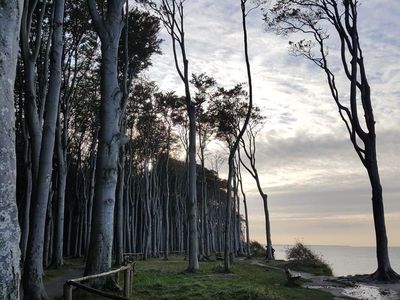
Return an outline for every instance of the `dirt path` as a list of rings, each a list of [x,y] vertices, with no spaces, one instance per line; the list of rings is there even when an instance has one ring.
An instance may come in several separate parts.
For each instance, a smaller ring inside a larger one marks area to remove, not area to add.
[[[45,289],[50,300],[55,299],[60,299],[63,295],[63,287],[65,283],[67,280],[82,277],[84,271],[84,267],[77,267],[69,270],[61,275],[61,276],[50,279],[44,283],[45,287]]]

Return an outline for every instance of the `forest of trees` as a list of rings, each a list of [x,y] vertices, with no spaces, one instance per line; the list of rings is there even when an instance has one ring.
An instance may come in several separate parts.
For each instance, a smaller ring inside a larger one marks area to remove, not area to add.
[[[25,299],[46,299],[43,283],[43,269],[51,266],[57,268],[63,266],[63,257],[86,257],[85,275],[95,274],[110,270],[113,264],[122,265],[124,253],[143,253],[144,258],[167,257],[172,250],[187,254],[189,271],[199,270],[199,260],[207,260],[211,253],[224,252],[225,271],[229,270],[233,256],[251,256],[247,206],[241,173],[247,170],[255,181],[265,213],[266,259],[273,259],[272,243],[267,193],[262,186],[256,163],[256,136],[265,121],[260,109],[254,104],[246,18],[254,8],[265,8],[263,1],[237,0],[242,16],[244,62],[242,67],[249,81],[230,87],[221,86],[210,74],[191,74],[185,37],[184,0],[139,1],[111,0],[98,1],[94,0],[8,0],[0,3],[0,299],[20,299],[20,285]],[[376,158],[375,125],[367,79],[357,31],[357,2],[352,0],[279,0],[265,15],[266,26],[280,35],[307,29],[314,39],[313,43],[303,41],[292,45],[295,53],[312,61],[325,71],[331,92],[349,132],[351,141],[368,173],[373,191],[373,203],[378,255],[378,269],[375,275],[381,279],[391,279],[399,277],[390,267],[384,218],[382,192]],[[185,94],[161,90],[153,80],[141,75],[152,63],[152,56],[161,54],[161,43],[172,42],[172,57]],[[328,36],[320,20],[326,20],[339,33],[343,68],[350,84],[350,109],[344,105],[338,95],[334,74],[327,61],[324,43]],[[217,139],[225,147],[224,155],[207,151],[211,141]],[[360,125],[357,101],[361,101],[366,125]],[[228,166],[228,178],[219,178],[220,166],[226,162]],[[161,41],[160,30],[166,30],[171,40]],[[313,56],[311,45],[316,46],[320,56]]]

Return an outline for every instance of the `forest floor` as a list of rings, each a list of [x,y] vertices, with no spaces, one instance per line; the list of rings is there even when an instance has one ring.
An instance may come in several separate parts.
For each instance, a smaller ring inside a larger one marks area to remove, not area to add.
[[[168,261],[158,258],[136,262],[131,300],[185,299],[250,299],[254,300],[273,299],[305,299],[309,300],[342,299],[363,299],[386,300],[399,299],[400,284],[379,285],[356,283],[352,282],[347,279],[333,277],[324,275],[325,270],[316,270],[311,267],[303,266],[298,266],[282,261],[267,262],[261,259],[240,259],[235,262],[230,273],[223,272],[223,261],[210,261],[200,262],[200,271],[193,273],[186,272],[187,263],[182,256],[171,256]],[[50,299],[62,299],[63,284],[69,279],[80,277],[83,273],[83,260],[67,260],[65,266],[61,269],[54,269],[46,270],[45,288]],[[288,266],[302,276],[297,285],[289,286],[283,267]],[[104,298],[96,296],[90,296],[84,292],[74,290],[74,299],[91,300]],[[315,275],[305,271],[312,271]]]
[[[64,259],[64,265],[60,268],[49,268],[45,270],[44,284],[46,292],[50,300],[53,299],[61,299],[63,295],[63,287],[66,281],[70,279],[78,278],[82,276],[84,271],[84,263],[83,259],[79,258],[80,259]]]

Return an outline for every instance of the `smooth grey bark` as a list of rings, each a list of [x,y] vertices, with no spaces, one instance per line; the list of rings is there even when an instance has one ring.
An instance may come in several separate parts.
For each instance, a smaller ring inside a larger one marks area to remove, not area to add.
[[[46,11],[47,1],[41,2],[40,13],[38,13],[35,20],[37,24],[35,35],[36,39],[33,41],[32,25],[34,21],[32,17],[40,2],[25,0],[21,24],[21,52],[24,65],[25,95],[25,114],[29,135],[32,169],[32,197],[36,197],[37,179],[39,170],[40,152],[42,137],[42,121],[40,117],[42,113],[39,108],[43,107],[43,103],[38,103],[38,95],[37,84],[38,78],[36,70],[38,59],[42,45],[42,32],[44,15]],[[42,94],[40,100],[44,101],[45,97]]]
[[[36,185],[36,192],[33,196],[31,207],[30,222],[30,232],[28,240],[28,246],[24,269],[24,292],[26,299],[38,299],[46,297],[42,279],[43,275],[43,249],[45,228],[46,214],[49,196],[52,173],[52,167],[55,139],[55,133],[60,95],[61,83],[61,73],[63,41],[64,0],[55,0],[54,4],[53,29],[51,52],[51,56],[49,86],[45,107],[43,126],[43,133],[41,145],[38,175]]]
[[[124,196],[125,174],[125,150],[123,144],[120,149],[118,168],[117,196],[115,210],[116,223],[115,226],[115,259],[117,265],[122,265],[123,261],[124,245],[124,229],[123,224],[124,220]]]
[[[30,232],[30,208],[36,194],[38,172],[39,168],[40,149],[42,136],[41,121],[39,118],[39,112],[37,100],[37,85],[38,77],[36,73],[36,65],[40,51],[42,42],[42,34],[43,20],[46,9],[47,2],[45,0],[41,6],[41,13],[37,15],[36,39],[33,43],[33,37],[32,26],[34,12],[38,5],[38,1],[33,1],[25,0],[22,13],[20,36],[21,42],[21,50],[24,73],[24,108],[26,132],[27,140],[29,144],[27,147],[29,156],[28,162],[30,171],[28,175],[28,181],[26,187],[26,197],[30,197],[30,199],[26,199],[24,216],[27,218],[24,220],[21,243],[23,263],[25,262],[26,254],[26,250],[28,246],[28,240]],[[41,108],[44,105],[38,104]],[[43,101],[43,97],[40,99]]]
[[[52,264],[59,269],[63,264],[63,258],[64,224],[65,198],[66,186],[67,173],[66,149],[66,133],[62,131],[60,119],[58,118],[57,124],[56,141],[56,147],[58,164],[57,177],[58,181],[57,190],[56,215],[55,225],[54,252]]]
[[[95,191],[95,179],[96,169],[97,153],[96,148],[98,137],[98,127],[96,127],[91,146],[90,155],[90,160],[89,181],[89,185],[87,209],[87,216],[86,220],[87,224],[87,232],[86,241],[90,241],[91,232],[92,216],[93,206],[93,202]],[[89,248],[88,246],[86,250],[90,249]]]
[[[22,11],[22,1],[0,1],[0,8],[0,109],[0,216],[0,298],[16,300],[20,298],[19,288],[21,275],[20,264],[20,260],[21,254],[19,246],[20,232],[18,221],[18,214],[16,202],[16,164],[15,141],[15,120],[14,97],[14,87],[16,72],[17,59],[19,48],[19,34]]]
[[[169,125],[168,129],[167,142],[167,146],[165,168],[165,189],[164,212],[164,233],[163,231],[164,239],[164,260],[168,260],[169,251],[170,245],[170,226],[169,213],[170,201],[169,172],[170,146],[171,130],[171,126]]]
[[[29,222],[30,208],[32,193],[32,172],[31,163],[30,146],[27,134],[28,136],[28,132],[25,122],[24,123],[23,133],[24,137],[24,163],[26,178],[24,198],[24,205],[22,215],[23,213],[21,228],[21,239],[20,243],[21,253],[21,257],[22,265],[25,259],[29,233]]]
[[[122,8],[125,0],[111,0],[107,2],[107,14],[101,17],[97,9],[95,0],[88,0],[88,5],[95,29],[99,36],[101,41],[101,92],[100,125],[95,180],[95,194],[93,206],[90,242],[87,261],[85,271],[86,275],[94,274],[104,272],[110,270],[112,261],[112,256],[115,196],[117,182],[118,168],[118,159],[121,137],[120,128],[119,124],[121,115],[121,102],[123,97],[118,80],[118,47],[124,22],[122,14]]]
[[[186,106],[189,122],[188,176],[188,180],[189,184],[188,189],[187,214],[188,222],[188,256],[189,258],[188,271],[194,271],[199,270],[198,253],[199,252],[197,207],[197,187],[196,183],[197,175],[196,170],[197,166],[196,161],[196,107],[191,98],[190,90],[189,67],[189,63],[186,52],[184,24],[184,0],[162,0],[159,9],[155,8],[170,36],[171,36],[175,66],[179,76],[184,85],[185,90]],[[178,56],[178,46],[179,48],[180,56]]]
[[[199,269],[198,254],[198,242],[197,219],[197,190],[196,181],[197,177],[196,170],[197,167],[196,162],[196,109],[194,103],[188,104],[189,126],[190,126],[189,133],[189,191],[187,209],[188,218],[189,226],[189,262],[188,271],[195,271]],[[187,83],[186,93],[190,98],[189,88]]]

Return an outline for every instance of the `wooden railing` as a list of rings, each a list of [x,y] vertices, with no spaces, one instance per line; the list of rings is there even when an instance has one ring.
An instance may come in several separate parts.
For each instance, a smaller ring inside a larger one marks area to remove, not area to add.
[[[132,286],[131,281],[133,277],[134,269],[134,263],[131,263],[118,269],[107,272],[102,273],[69,280],[65,283],[64,288],[64,300],[72,300],[72,292],[74,287],[84,290],[90,293],[102,296],[110,299],[125,300],[129,300],[130,295]],[[98,279],[98,278],[115,274],[119,273],[124,272],[124,278],[123,297],[102,291],[81,283],[81,282],[93,279]]]
[[[144,258],[144,253],[140,252],[136,253],[125,253],[123,254],[124,260],[124,262],[131,262],[141,260],[145,259]],[[176,251],[169,251],[168,254],[171,255],[179,255],[186,254],[186,252]],[[160,251],[156,253],[159,255],[164,255],[164,251]]]
[[[138,261],[139,259],[143,260],[144,256],[144,253],[125,253],[123,254],[124,262]]]

